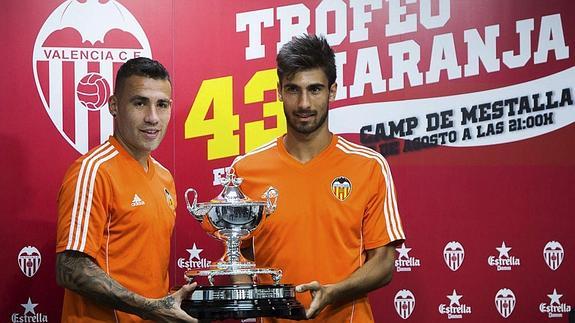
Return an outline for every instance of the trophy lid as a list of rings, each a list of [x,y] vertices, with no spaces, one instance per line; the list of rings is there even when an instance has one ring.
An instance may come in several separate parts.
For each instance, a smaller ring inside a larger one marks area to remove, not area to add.
[[[221,181],[223,188],[220,194],[215,198],[210,201],[213,203],[236,203],[249,202],[252,200],[244,194],[239,187],[243,180],[244,179],[236,177],[234,168],[229,168],[229,170],[226,170],[226,177],[223,179]]]

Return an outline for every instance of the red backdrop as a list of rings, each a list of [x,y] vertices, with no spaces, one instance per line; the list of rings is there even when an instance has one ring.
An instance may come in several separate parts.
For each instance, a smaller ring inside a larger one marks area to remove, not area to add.
[[[3,122],[0,132],[1,193],[0,198],[3,242],[0,322],[58,322],[63,290],[55,285],[54,260],[57,191],[66,169],[82,152],[104,140],[112,130],[105,103],[118,65],[132,56],[150,56],[161,61],[171,72],[174,85],[174,112],[169,132],[154,156],[174,173],[178,191],[178,218],[173,238],[171,276],[174,285],[182,283],[186,266],[201,267],[221,257],[222,245],[205,234],[184,208],[183,192],[191,186],[199,191],[201,201],[217,195],[219,175],[233,158],[285,132],[285,122],[275,92],[275,56],[278,46],[302,31],[325,34],[337,53],[339,91],[329,113],[332,131],[384,153],[393,171],[407,241],[399,252],[393,283],[370,294],[377,322],[440,322],[458,319],[468,322],[525,322],[564,321],[575,301],[573,220],[569,202],[575,191],[574,105],[573,100],[575,25],[570,16],[575,7],[571,0],[525,1],[420,0],[358,1],[140,1],[42,1],[26,0],[6,2],[0,15],[3,48],[0,52],[3,76],[0,80]],[[96,85],[79,82],[91,72]]]

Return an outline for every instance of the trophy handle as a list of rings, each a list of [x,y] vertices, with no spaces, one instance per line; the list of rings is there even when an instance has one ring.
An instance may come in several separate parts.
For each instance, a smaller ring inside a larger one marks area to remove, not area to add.
[[[197,220],[200,221],[202,220],[202,215],[200,214],[195,213],[198,209],[197,202],[197,198],[198,194],[196,190],[192,188],[188,188],[190,189],[187,189],[184,195],[185,200],[187,209],[190,214]],[[193,191],[194,196],[192,205],[191,206],[188,198],[188,194]]]
[[[275,211],[275,210],[277,206],[277,201],[279,193],[278,192],[275,188],[270,186],[265,192],[263,196],[264,197],[266,198],[266,207],[268,211],[268,216]]]

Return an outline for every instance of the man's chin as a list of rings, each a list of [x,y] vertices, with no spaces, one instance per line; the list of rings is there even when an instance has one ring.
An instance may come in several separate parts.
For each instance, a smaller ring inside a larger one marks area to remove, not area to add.
[[[149,140],[142,143],[144,147],[150,151],[150,152],[153,151],[158,148],[161,142],[162,142],[163,136],[159,136],[161,137],[158,137],[153,140]]]
[[[309,122],[288,122],[288,126],[292,129],[299,133],[309,133],[315,127]]]
[[[142,150],[147,151],[150,153],[155,150],[159,147],[159,142],[148,142],[143,145],[142,146]]]
[[[315,132],[318,128],[316,127],[298,127],[293,129],[300,134],[305,135],[309,135]]]

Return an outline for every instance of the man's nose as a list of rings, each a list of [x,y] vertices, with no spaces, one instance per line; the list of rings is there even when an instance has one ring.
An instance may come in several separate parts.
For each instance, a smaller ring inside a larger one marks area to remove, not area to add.
[[[298,102],[298,108],[303,108],[305,109],[310,107],[310,102],[309,95],[308,93],[304,91],[300,96]]]
[[[147,111],[147,113],[145,117],[145,122],[149,123],[154,124],[158,123],[159,121],[158,109],[153,104]]]

